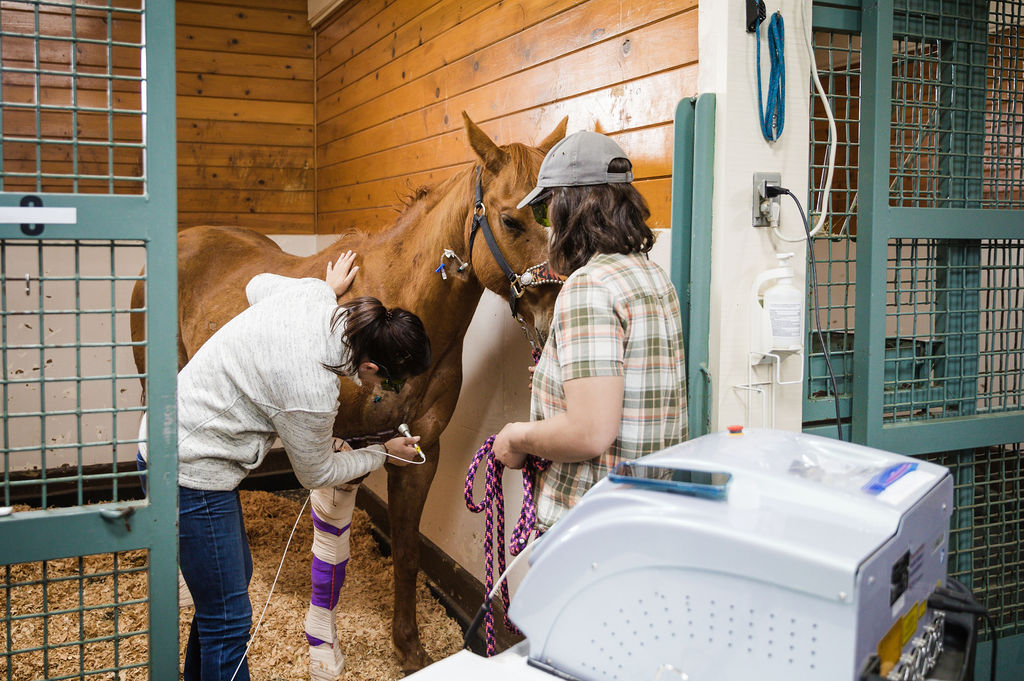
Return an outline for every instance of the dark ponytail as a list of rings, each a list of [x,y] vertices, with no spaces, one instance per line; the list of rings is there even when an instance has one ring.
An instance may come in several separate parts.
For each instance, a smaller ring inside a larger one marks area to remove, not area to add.
[[[353,375],[362,361],[380,362],[395,380],[403,380],[421,374],[429,367],[431,360],[430,342],[422,322],[415,314],[399,308],[387,309],[378,299],[371,297],[359,297],[338,306],[331,318],[332,333],[345,320],[344,336],[350,350],[348,361],[338,366],[324,366],[335,374],[344,375]]]

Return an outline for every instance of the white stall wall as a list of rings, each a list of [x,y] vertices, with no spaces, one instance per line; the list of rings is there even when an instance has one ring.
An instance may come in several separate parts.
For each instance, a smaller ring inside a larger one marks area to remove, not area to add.
[[[769,229],[751,227],[753,172],[781,172],[782,183],[806,204],[808,192],[810,61],[804,35],[810,20],[811,0],[779,0],[769,4],[768,12],[781,11],[785,22],[784,52],[786,71],[785,127],[779,140],[770,144],[763,138],[758,121],[758,95],[755,34],[745,32],[745,3],[707,1],[699,3],[699,93],[716,93],[716,118],[710,307],[709,367],[712,378],[712,430],[719,430],[732,423],[800,430],[802,410],[802,356],[795,354],[784,355],[781,367],[781,379],[795,384],[779,386],[764,385],[765,397],[739,386],[772,381],[773,367],[763,365],[750,370],[749,354],[752,349],[750,321],[758,306],[750,289],[759,273],[777,266],[776,253],[793,252],[792,264],[797,274],[793,285],[804,291],[806,251],[801,220],[792,200],[783,196],[780,229],[786,237],[798,240],[792,243],[777,239]],[[769,69],[765,20],[761,40],[762,80],[766,88]]]
[[[43,459],[37,445],[45,440],[45,468],[77,465],[80,450],[83,465],[135,460],[139,413],[128,411],[141,405],[141,384],[133,375],[136,371],[130,345],[129,311],[133,280],[145,263],[145,249],[140,245],[106,246],[83,243],[46,246],[10,244],[6,246],[4,282],[7,310],[11,313],[6,326],[6,375],[10,381],[3,410],[8,448],[13,450],[6,467],[11,471],[39,470]],[[45,418],[25,415],[45,413]],[[40,272],[44,281],[40,293]]]

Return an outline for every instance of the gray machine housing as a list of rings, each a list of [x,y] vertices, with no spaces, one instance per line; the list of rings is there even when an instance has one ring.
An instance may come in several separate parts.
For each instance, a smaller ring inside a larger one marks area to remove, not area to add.
[[[606,479],[600,482],[534,547],[530,568],[513,599],[509,615],[526,636],[530,664],[581,680],[684,678],[694,681],[858,680],[862,666],[888,642],[890,665],[932,621],[925,600],[946,579],[948,528],[954,486],[947,468],[875,449],[804,434],[766,430],[710,434],[641,459],[644,464],[732,474],[723,498],[666,492]],[[901,470],[894,480],[884,480],[886,471]]]

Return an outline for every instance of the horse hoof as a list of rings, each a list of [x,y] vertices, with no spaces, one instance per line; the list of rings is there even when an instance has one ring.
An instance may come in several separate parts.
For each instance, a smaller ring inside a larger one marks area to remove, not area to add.
[[[405,654],[399,654],[402,673],[407,675],[420,670],[435,661],[426,653],[424,649],[420,648],[419,650],[409,652]]]
[[[316,646],[310,646],[309,650],[310,658],[310,681],[335,681],[340,678],[344,671],[345,657],[338,646],[332,647],[327,643]]]

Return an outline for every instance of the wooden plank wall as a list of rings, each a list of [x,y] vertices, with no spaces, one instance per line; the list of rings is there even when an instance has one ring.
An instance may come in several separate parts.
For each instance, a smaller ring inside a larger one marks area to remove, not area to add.
[[[413,186],[436,183],[473,160],[465,139],[460,112],[464,109],[498,144],[513,141],[538,142],[568,114],[570,131],[590,129],[613,135],[634,162],[637,185],[652,207],[651,227],[669,228],[672,122],[678,100],[697,93],[697,0],[524,0],[514,3],[491,0],[412,2],[389,0],[348,1],[317,29],[317,97],[318,233],[335,233],[393,223],[400,196]]]
[[[245,225],[270,233],[313,233],[315,225],[314,110],[314,36],[306,18],[306,0],[206,0],[176,2],[179,226],[209,223]],[[139,112],[141,101],[139,81],[107,79],[108,65],[115,76],[139,77],[141,49],[117,46],[108,57],[105,45],[70,40],[107,40],[108,28],[116,41],[139,42],[141,32],[138,17],[130,12],[108,11],[87,6],[37,5],[7,0],[0,15],[5,36],[0,48],[3,65],[3,188],[8,191],[141,193],[142,182],[134,179],[142,176],[141,115],[112,110]],[[114,8],[138,8],[140,0],[116,0]],[[50,140],[47,144],[10,141],[11,137]],[[37,48],[42,76],[32,73]],[[53,175],[97,176],[77,181]]]
[[[313,233],[315,227],[314,108],[314,35],[306,20],[306,0],[177,0],[176,6],[179,226],[184,227],[200,224],[229,224],[251,227],[265,233]]]

